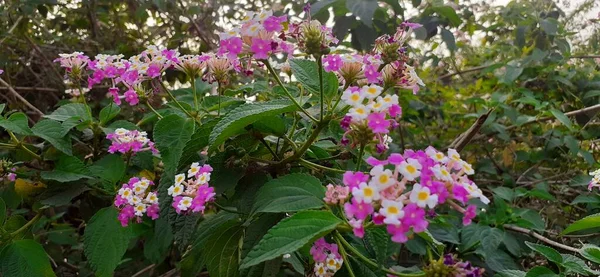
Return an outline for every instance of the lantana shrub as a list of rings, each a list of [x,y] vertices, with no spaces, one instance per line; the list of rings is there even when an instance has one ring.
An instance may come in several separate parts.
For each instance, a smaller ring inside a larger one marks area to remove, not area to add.
[[[425,85],[411,64],[409,41],[418,24],[405,22],[395,33],[378,38],[370,51],[357,54],[339,44],[331,29],[312,19],[292,21],[286,16],[264,11],[246,14],[239,24],[219,34],[219,47],[215,52],[183,55],[177,50],[154,45],[135,56],[99,54],[93,58],[81,52],[60,55],[55,61],[63,68],[69,101],[30,129],[25,115],[17,112],[2,120],[14,122],[2,125],[15,141],[10,146],[35,160],[35,167],[1,160],[0,182],[13,183],[18,177],[39,179],[50,184],[73,184],[76,189],[70,200],[86,192],[94,195],[105,206],[91,218],[84,232],[85,256],[90,266],[98,275],[111,274],[119,265],[134,233],[144,242],[144,254],[156,264],[163,263],[168,250],[181,251],[177,266],[183,275],[194,276],[205,268],[211,276],[258,276],[256,271],[272,277],[279,272],[305,276],[483,276],[484,269],[460,259],[440,241],[444,236],[429,230],[432,224],[445,224],[451,228],[470,225],[490,201],[474,181],[475,171],[456,149],[440,145],[419,149],[405,149],[394,142],[403,123],[409,97],[416,97]],[[403,260],[397,249],[401,246],[414,250],[415,245],[428,255],[418,260]],[[38,208],[40,215],[58,199],[55,195],[44,195],[46,206]],[[42,146],[27,145],[27,137],[43,139]],[[597,171],[590,187],[599,184]],[[80,148],[79,141],[92,145]],[[101,99],[91,93],[101,91]],[[34,168],[44,169],[37,176]]]

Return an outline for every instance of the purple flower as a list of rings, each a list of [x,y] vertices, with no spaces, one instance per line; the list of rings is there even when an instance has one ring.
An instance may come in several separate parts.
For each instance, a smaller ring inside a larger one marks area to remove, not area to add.
[[[383,112],[379,113],[373,113],[369,114],[367,118],[369,127],[374,133],[378,133],[385,134],[389,132],[390,122],[385,118],[386,114]]]
[[[252,56],[256,59],[267,59],[269,56],[271,49],[271,40],[267,40],[254,37],[252,40],[251,51],[255,54]]]
[[[340,70],[340,69],[343,65],[343,61],[339,55],[332,54],[330,55],[326,55],[323,59],[324,70],[327,72],[336,71]]]

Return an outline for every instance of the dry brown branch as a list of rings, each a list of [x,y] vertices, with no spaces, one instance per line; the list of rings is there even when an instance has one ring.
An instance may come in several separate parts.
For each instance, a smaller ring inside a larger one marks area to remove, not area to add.
[[[1,78],[0,79],[0,84],[4,85],[8,90],[11,94],[17,98],[22,102],[29,108],[39,115],[40,117],[44,115],[43,113],[24,98],[16,91],[6,82]]]

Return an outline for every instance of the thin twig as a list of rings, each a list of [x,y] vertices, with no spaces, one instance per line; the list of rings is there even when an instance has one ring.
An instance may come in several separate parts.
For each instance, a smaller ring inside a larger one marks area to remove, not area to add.
[[[22,16],[20,16],[11,27],[6,34],[5,37],[0,40],[0,45],[2,45],[5,40],[9,37],[16,28],[20,22],[21,22],[24,17]]]
[[[142,269],[130,277],[138,277],[154,268],[156,265],[154,264],[152,264]]]
[[[460,135],[455,140],[449,147],[454,149],[459,152],[467,145],[479,131],[488,117],[494,109],[492,107],[486,114],[482,114],[470,128],[464,133]]]
[[[40,117],[44,115],[44,113],[42,112],[34,106],[24,98],[16,91],[6,82],[1,78],[0,79],[0,84],[1,84],[6,87],[9,91],[11,93],[22,102],[29,108],[39,115]]]
[[[551,240],[547,238],[542,235],[537,233],[532,230],[512,225],[506,224],[502,226],[506,229],[518,232],[529,235],[549,245],[568,251],[572,252],[579,253],[579,250],[576,248],[562,244],[558,242]]]

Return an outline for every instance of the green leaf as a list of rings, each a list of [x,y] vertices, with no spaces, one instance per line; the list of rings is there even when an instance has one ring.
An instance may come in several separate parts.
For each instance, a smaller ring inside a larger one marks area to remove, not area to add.
[[[0,199],[0,226],[3,226],[7,216],[7,209],[5,201],[1,198]]]
[[[215,215],[207,215],[203,221],[197,226],[195,238],[190,250],[186,253],[181,262],[182,276],[197,276],[204,266],[205,262],[202,256],[203,251],[212,234],[217,234],[216,230],[232,221],[239,221],[236,214],[225,212],[221,212]]]
[[[562,265],[565,269],[565,274],[570,275],[569,273],[572,273],[586,276],[590,276],[591,273],[594,276],[598,276],[599,272],[590,268],[585,262],[585,261],[573,255],[569,254],[561,254],[563,261]]]
[[[2,103],[1,105],[0,103],[0,113],[1,115],[4,110],[6,105],[7,104]]]
[[[156,220],[152,234],[146,241],[144,245],[144,256],[149,260],[154,263],[158,264],[162,262],[166,257],[170,247],[173,241],[173,235],[171,227],[166,217],[161,217]]]
[[[296,110],[296,106],[287,100],[280,99],[267,102],[255,103],[246,103],[236,108],[230,112],[218,122],[212,131],[209,140],[209,152],[213,150],[224,142],[228,138],[232,136],[245,127],[262,118]]]
[[[237,167],[229,162],[228,161],[230,157],[224,152],[220,152],[215,155],[209,158],[207,163],[211,165],[214,169],[211,175],[210,185],[215,188],[215,192],[219,194],[223,192],[232,188],[235,188],[239,180],[244,176],[245,170],[242,168]]]
[[[103,181],[103,187],[112,192],[115,188],[115,185],[124,177],[126,170],[126,165],[121,156],[115,154],[111,154],[103,157],[101,160],[97,161],[92,165],[89,168],[91,175],[95,176],[99,178]]]
[[[40,244],[33,240],[26,239],[24,240],[17,240],[5,246],[0,254],[0,272],[2,276],[19,277],[44,276],[44,277],[55,276],[46,253]]]
[[[485,261],[488,266],[495,271],[512,270],[518,269],[519,267],[515,262],[513,258],[505,252],[499,249],[486,249],[484,253],[485,253]]]
[[[317,95],[320,95],[320,84],[318,76],[318,64],[314,61],[303,59],[293,59],[289,61],[291,69],[293,74],[300,83],[310,92]],[[336,94],[338,90],[338,83],[336,75],[332,72],[327,72],[323,71],[323,85],[324,95],[330,97]]]
[[[33,134],[28,124],[28,119],[25,114],[21,112],[17,112],[10,115],[8,119],[4,119],[3,117],[0,117],[0,127],[17,134],[24,135],[31,135]]]
[[[99,117],[100,121],[100,125],[103,126],[119,114],[121,110],[121,108],[112,102],[107,106],[105,107],[100,111]]]
[[[57,149],[68,155],[72,155],[72,151],[70,137],[64,135],[63,128],[59,122],[51,120],[46,119],[38,122],[33,126],[32,130],[35,135],[46,140],[51,144]]]
[[[53,171],[45,171],[41,172],[41,178],[48,180],[54,180],[60,182],[69,182],[79,180],[85,178],[91,178],[89,171],[83,162],[76,157],[72,156],[61,156],[58,161]]]
[[[164,166],[164,170],[159,183],[158,190],[159,198],[164,200],[160,202],[161,208],[161,214],[166,214],[166,210],[169,209],[171,202],[167,193],[167,189],[172,185],[178,166],[179,161],[181,158],[183,149],[190,139],[195,129],[195,124],[193,120],[189,119],[185,119],[177,115],[173,114],[162,118],[154,127],[154,142],[161,155]]]
[[[515,195],[513,189],[505,187],[497,187],[492,189],[495,195],[510,202],[514,199]]]
[[[600,264],[600,247],[599,247],[595,245],[588,244],[584,244],[580,250],[579,251],[580,254],[585,258],[597,264]]]
[[[324,203],[322,199],[325,197],[325,189],[318,179],[310,175],[298,173],[293,173],[267,182],[257,193],[253,210],[256,212],[267,212],[271,213],[284,212],[292,212],[310,209],[315,209],[323,207]]]
[[[39,202],[43,205],[56,207],[65,205],[70,204],[71,200],[76,197],[91,189],[84,184],[80,183],[68,183],[66,184],[62,184],[54,185],[49,189],[45,191],[40,197],[41,201]]]
[[[511,84],[522,74],[524,68],[511,65],[507,65],[504,67],[504,71],[503,73],[499,78],[501,82],[502,83],[510,85]]]
[[[449,6],[438,6],[436,7],[432,7],[433,11],[434,11],[445,18],[448,19],[451,24],[455,27],[456,27],[461,24],[462,21],[453,8]]]
[[[87,257],[89,263],[96,273],[97,276],[112,276],[112,273],[120,262],[127,249],[131,235],[131,229],[127,227],[122,227],[120,223],[117,219],[118,214],[117,210],[112,207],[107,207],[98,211],[90,220],[85,229],[83,239],[85,256]]]
[[[494,276],[497,277],[525,277],[527,273],[519,270],[505,270],[500,272],[499,272]]]
[[[460,251],[463,252],[473,248],[476,244],[480,242],[482,233],[490,227],[486,226],[482,226],[477,224],[470,224],[470,225],[463,227],[460,232],[461,243],[460,246]]]
[[[194,133],[182,152],[182,156],[179,162],[182,165],[188,165],[198,160],[199,158],[198,152],[208,146],[210,133],[216,124],[217,124],[218,120],[212,120],[202,124],[201,126],[197,127]]]
[[[351,11],[353,15],[359,17],[362,22],[367,26],[372,26],[373,16],[375,11],[378,7],[378,2],[375,0],[347,0],[346,3],[346,7]]]
[[[452,51],[452,52],[456,50],[456,43],[454,35],[449,31],[446,29],[442,29],[441,35],[443,40],[450,51]]]
[[[600,213],[592,215],[591,215],[577,221],[567,227],[562,233],[563,235],[566,234],[572,233],[578,231],[595,228],[600,227]]]
[[[46,118],[58,121],[64,121],[73,117],[77,117],[83,121],[91,121],[92,119],[89,114],[85,105],[81,103],[71,103],[61,106],[52,113],[52,114],[43,116]]]
[[[551,270],[545,267],[541,266],[538,266],[531,269],[526,273],[525,277],[550,277],[559,276]]]
[[[540,22],[540,26],[545,33],[549,35],[556,35],[558,30],[558,22],[555,20],[557,19],[549,18],[545,18],[547,19],[542,19]]]
[[[211,277],[235,277],[239,275],[238,271],[240,255],[240,241],[244,234],[244,230],[241,226],[241,223],[236,221],[230,221],[229,223],[224,225],[217,229],[215,231],[208,240],[204,247],[202,256],[207,266],[208,271]]]
[[[497,249],[504,239],[504,231],[501,230],[497,228],[491,228],[486,230],[481,233],[481,246],[485,249]]]
[[[217,111],[219,108],[219,101],[221,101],[220,104],[221,109],[231,106],[238,106],[246,102],[245,100],[238,98],[234,97],[222,96],[211,95],[203,98],[201,105],[200,103],[201,108],[207,111]]]
[[[390,236],[384,228],[372,228],[366,230],[365,234],[366,240],[369,244],[374,250],[377,261],[380,266],[385,266],[385,262],[388,257],[387,253],[388,247],[388,243],[391,242]]]
[[[326,211],[301,211],[283,220],[273,227],[268,232],[243,260],[240,269],[244,269],[262,262],[276,258],[287,253],[292,253],[310,242],[315,240],[334,230],[342,221],[330,212]]]
[[[533,250],[541,254],[547,258],[548,260],[553,262],[557,264],[562,264],[563,260],[563,259],[560,253],[554,249],[550,247],[543,245],[533,243],[529,242],[525,242],[526,245]]]
[[[562,112],[556,109],[551,109],[550,112],[563,124],[568,128],[571,129],[573,128],[571,120]]]

